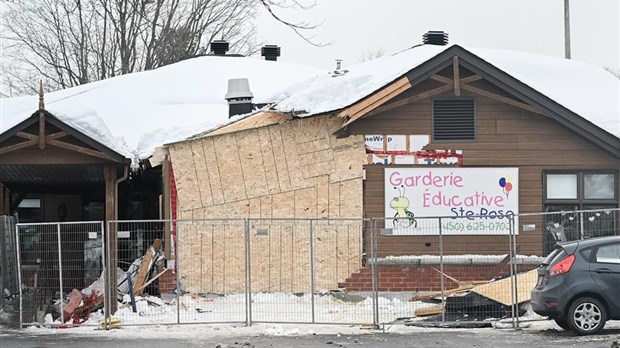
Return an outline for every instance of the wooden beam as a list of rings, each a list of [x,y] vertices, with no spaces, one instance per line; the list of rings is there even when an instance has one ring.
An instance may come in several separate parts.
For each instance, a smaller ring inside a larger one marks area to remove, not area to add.
[[[251,129],[264,127],[281,123],[289,119],[290,118],[281,113],[273,112],[262,112],[257,114],[241,120],[231,124],[215,130],[204,135],[207,137],[241,131]]]
[[[434,75],[430,77],[430,79],[447,84],[452,86],[454,82],[452,81],[454,80],[438,75]],[[461,86],[475,81],[483,79],[478,75],[473,75],[462,79],[460,79],[460,84]]]
[[[46,135],[46,142],[50,142],[49,141],[58,139],[70,135],[66,132],[64,131],[60,131],[62,132],[55,133],[48,135]]]
[[[40,149],[44,149],[45,147],[45,137],[46,133],[45,126],[45,113],[41,110],[39,113],[39,135],[38,140]]]
[[[50,140],[49,143],[51,145],[69,150],[96,157],[109,160],[113,160],[111,157],[104,153],[94,150],[89,149],[57,140]]]
[[[37,135],[25,132],[18,132],[14,135],[16,136],[25,139],[31,140],[35,140],[39,141],[39,136]],[[62,132],[55,133],[48,135],[45,136],[45,141],[48,142],[51,140],[53,140],[64,137],[68,135],[68,133],[64,131],[60,131]]]
[[[107,232],[107,238],[108,244],[106,249],[108,253],[107,258],[108,262],[108,273],[110,281],[106,290],[106,295],[111,294],[108,298],[110,306],[108,308],[111,314],[116,312],[118,300],[116,300],[117,288],[117,276],[118,258],[117,247],[118,243],[117,238],[117,224],[111,221],[116,220],[115,203],[117,198],[115,194],[116,176],[116,167],[113,165],[104,165],[103,170],[105,186],[105,224]]]
[[[520,108],[528,111],[542,115],[546,115],[536,108],[528,104],[521,102],[517,101],[513,99],[496,94],[479,88],[467,85],[462,86],[462,90],[463,89],[476,94],[498,101]]]
[[[18,137],[25,139],[32,140],[34,139],[38,141],[38,136],[36,135],[24,132],[17,132],[15,135]]]
[[[461,85],[467,84],[472,82],[477,81],[482,79],[483,78],[478,75],[474,75],[461,79]]]
[[[452,89],[454,87],[451,85],[446,85],[418,94],[414,96],[402,99],[385,105],[377,108],[365,115],[368,116],[373,115],[378,113],[387,111],[408,104],[431,97],[438,94],[445,92]],[[352,119],[344,124],[347,125],[354,121]]]
[[[170,180],[170,156],[166,155],[162,165],[162,200],[161,204],[162,208],[162,217],[161,217],[164,221],[164,251],[166,259],[172,259],[171,248],[171,206],[170,202],[171,198],[170,191],[171,193]]]
[[[404,91],[412,87],[407,77],[403,77],[380,91],[351,106],[340,112],[337,116],[340,117],[349,117],[349,123],[363,116]]]
[[[32,146],[36,145],[37,143],[37,139],[34,139],[16,144],[3,147],[0,147],[0,155],[14,151]]]
[[[453,74],[454,88],[455,96],[460,96],[460,80],[459,61],[458,56],[454,56],[453,59]]]

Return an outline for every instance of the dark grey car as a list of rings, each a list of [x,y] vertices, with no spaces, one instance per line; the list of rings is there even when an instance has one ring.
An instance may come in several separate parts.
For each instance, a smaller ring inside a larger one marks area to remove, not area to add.
[[[562,328],[573,331],[579,334],[592,334],[601,332],[607,320],[620,320],[620,236],[612,236],[559,244],[538,267],[538,280],[536,286],[532,291],[532,308],[537,314],[550,317]]]

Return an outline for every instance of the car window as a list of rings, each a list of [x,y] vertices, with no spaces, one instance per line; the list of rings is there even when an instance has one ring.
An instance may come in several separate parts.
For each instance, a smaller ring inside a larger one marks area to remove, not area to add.
[[[584,249],[580,251],[580,252],[582,256],[585,260],[589,261],[592,253],[593,248],[587,248],[589,249]]]
[[[616,263],[620,264],[620,244],[610,244],[608,245],[604,245],[599,247],[596,253],[596,262],[603,263]]]

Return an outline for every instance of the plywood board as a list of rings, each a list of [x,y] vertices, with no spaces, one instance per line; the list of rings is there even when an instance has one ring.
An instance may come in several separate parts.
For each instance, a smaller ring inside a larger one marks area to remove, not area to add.
[[[236,138],[242,171],[247,197],[260,197],[269,193],[263,159],[258,137],[258,133],[255,129],[236,133]]]
[[[173,157],[172,164],[176,182],[177,192],[179,192],[178,198],[180,207],[185,210],[198,208],[202,206],[200,198],[194,162],[189,143],[180,143],[174,145],[171,150],[171,153]]]
[[[197,182],[198,187],[202,206],[208,206],[213,205],[213,195],[212,197],[211,189],[208,172],[209,172],[203,147],[202,141],[198,140],[189,142],[192,154],[195,167]]]
[[[300,159],[300,153],[302,146],[298,144],[295,132],[299,130],[295,122],[288,122],[280,125],[281,134],[285,152],[287,168],[292,185],[291,189],[300,189],[312,186],[313,181],[309,179],[305,179],[301,170],[302,166]]]
[[[329,215],[329,180],[328,176],[320,176],[316,178],[317,205],[317,213],[316,217],[321,218],[327,218]]]
[[[363,213],[362,204],[363,199],[362,196],[363,188],[362,179],[358,178],[340,182],[338,184],[340,188],[339,190],[340,204],[340,213],[339,217],[348,218],[356,218],[361,217]]]
[[[287,157],[285,151],[285,146],[281,134],[281,128],[278,126],[269,127],[269,131],[278,178],[280,189],[280,191],[289,191],[292,187],[291,179],[289,175],[289,167],[287,163]]]
[[[219,171],[221,179],[225,202],[231,202],[241,200],[247,198],[245,184],[243,180],[242,171],[236,137],[233,133],[219,137],[215,143],[215,149]]]
[[[494,282],[474,287],[471,291],[497,302],[509,306],[512,304],[511,285],[511,278],[509,277]],[[531,290],[535,287],[538,275],[536,269],[530,271],[518,274],[516,277],[517,285],[517,299],[519,303],[525,302],[531,300]]]
[[[271,140],[271,136],[268,128],[261,128],[257,130],[258,134],[258,141],[260,148],[263,160],[263,164],[265,172],[269,194],[277,193],[281,191],[276,164],[273,146]]]
[[[209,165],[209,170],[207,174],[213,200],[213,204],[220,204],[224,203],[224,198],[221,179],[216,155],[215,150],[214,140],[210,138],[202,140],[203,149],[205,157],[205,162]]]
[[[290,216],[288,217],[301,218],[312,218],[316,217],[317,200],[316,189],[315,187],[311,187],[305,189],[295,190],[295,209],[294,216]]]

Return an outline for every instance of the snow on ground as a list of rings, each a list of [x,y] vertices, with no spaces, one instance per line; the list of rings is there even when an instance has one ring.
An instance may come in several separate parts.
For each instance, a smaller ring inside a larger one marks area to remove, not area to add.
[[[426,303],[402,301],[397,298],[379,297],[380,324],[378,328],[372,327],[372,301],[368,298],[354,297],[346,301],[330,295],[315,296],[315,316],[317,324],[303,323],[311,319],[311,296],[307,294],[270,293],[272,294],[253,294],[252,308],[253,322],[251,326],[245,325],[245,294],[223,296],[212,294],[204,294],[200,296],[186,294],[182,296],[179,305],[181,316],[177,317],[177,304],[174,298],[162,299],[154,297],[137,297],[137,313],[133,313],[128,305],[128,296],[113,317],[120,319],[120,327],[106,331],[100,328],[100,323],[103,318],[101,312],[93,313],[89,321],[82,326],[58,328],[45,324],[41,327],[31,326],[25,329],[30,335],[67,334],[90,335],[110,337],[196,338],[194,339],[239,336],[292,336],[315,335],[351,335],[383,332],[398,334],[414,334],[418,332],[446,331],[446,328],[421,327],[404,325],[406,321],[397,319],[405,317],[412,317],[413,310],[431,305]],[[537,315],[529,309],[520,319],[520,327],[526,330],[560,330],[555,323]],[[512,322],[509,318],[494,322],[493,328],[464,329],[460,328],[450,330],[490,334],[493,330],[512,329]],[[609,321],[606,329],[620,329],[620,321]],[[175,324],[180,317],[182,325]],[[299,323],[279,323],[284,321]]]
[[[380,265],[427,264],[438,265],[441,261],[445,264],[469,264],[480,265],[489,264],[496,265],[506,258],[506,255],[491,255],[469,254],[462,255],[446,255],[442,256],[434,255],[417,255],[395,256],[389,256],[377,259],[377,264]],[[528,264],[537,265],[542,262],[545,258],[534,255],[529,256],[525,255],[516,255],[514,264]]]
[[[120,319],[120,327],[109,331],[101,330],[102,311],[91,314],[91,318],[80,327],[59,328],[54,326],[50,320],[41,327],[29,326],[26,331],[35,334],[54,334],[69,333],[93,335],[109,335],[117,337],[134,337],[138,335],[147,335],[157,337],[185,337],[252,336],[256,335],[279,336],[293,336],[321,334],[365,334],[370,332],[411,333],[423,331],[446,330],[429,327],[416,327],[403,325],[407,322],[418,321],[423,318],[412,318],[415,309],[433,305],[432,304],[402,300],[395,297],[379,296],[379,328],[372,328],[372,299],[353,295],[344,299],[329,295],[315,295],[315,324],[307,323],[312,320],[312,298],[309,294],[259,293],[252,296],[252,312],[253,322],[251,326],[245,325],[245,294],[221,296],[214,294],[192,295],[186,294],[182,296],[178,305],[180,316],[178,316],[176,298],[138,297],[136,305],[138,311],[134,314],[130,308],[128,295],[113,317]],[[553,322],[537,315],[529,310],[520,319],[520,327],[540,330],[557,328]],[[500,329],[512,328],[512,322],[509,318],[495,322],[494,327]],[[610,322],[607,327],[620,327],[620,322]],[[176,325],[178,319],[182,325]]]
[[[216,294],[183,294],[177,304],[175,295],[164,296],[162,300],[157,297],[137,297],[135,314],[131,308],[129,296],[125,295],[124,302],[113,316],[121,321],[122,325],[144,325],[173,324],[179,322],[183,324],[204,323],[246,323],[246,299],[245,294],[220,295]],[[309,323],[313,321],[317,323],[340,324],[371,324],[373,320],[373,298],[346,294],[339,296],[329,294],[323,295],[298,294],[282,293],[257,293],[252,295],[251,309],[253,322]],[[405,299],[393,297],[379,297],[378,304],[380,322],[391,322],[404,317],[412,317],[416,309],[432,306],[432,304],[417,302],[410,302]],[[103,310],[91,314],[90,319],[82,325],[88,326],[99,326],[103,318]],[[46,324],[61,325],[60,321],[52,322],[49,315]]]

